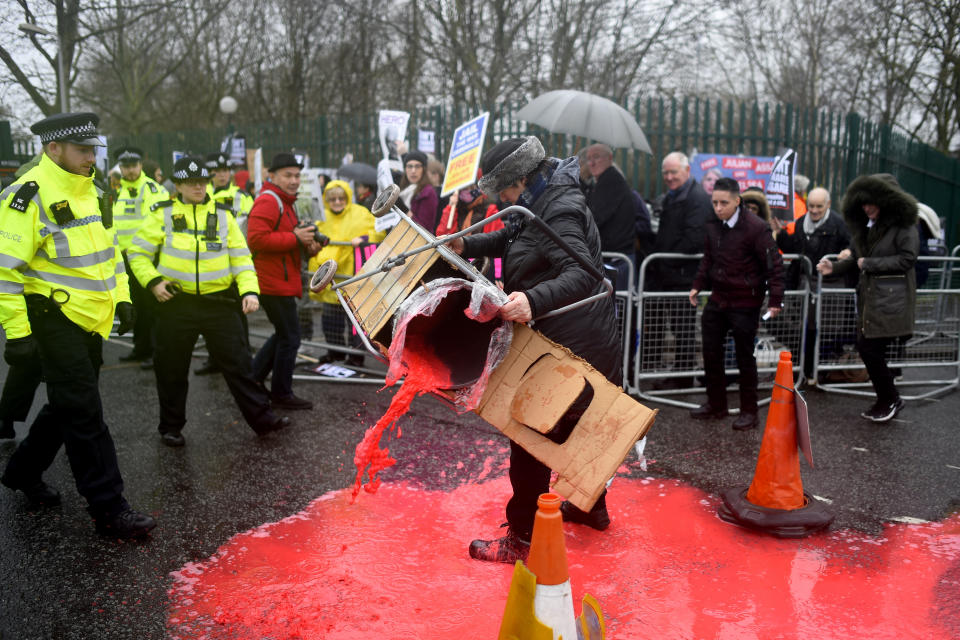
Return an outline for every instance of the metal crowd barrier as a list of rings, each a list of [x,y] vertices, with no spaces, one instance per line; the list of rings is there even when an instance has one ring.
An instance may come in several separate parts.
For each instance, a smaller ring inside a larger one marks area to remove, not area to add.
[[[649,291],[652,266],[667,260],[672,263],[666,268],[674,269],[684,262],[698,264],[703,254],[656,253],[647,256],[641,264],[638,286],[635,292],[638,342],[636,349],[631,349],[631,365],[624,385],[628,392],[643,399],[688,409],[696,408],[700,403],[676,397],[702,393],[706,390],[698,380],[704,373],[700,327],[703,308],[710,291],[700,291],[698,304],[694,309],[688,301],[689,289],[681,291]],[[794,370],[803,372],[805,330],[810,288],[808,277],[800,277],[801,288],[785,291],[783,309],[777,317],[760,321],[755,348],[761,388],[771,388],[781,351],[791,351]],[[725,361],[728,378],[738,375],[732,338],[728,338]],[[786,271],[791,260],[802,260],[803,273],[810,274],[813,267],[806,257],[793,254],[783,255]],[[736,385],[728,385],[728,392],[736,390]],[[761,405],[770,402],[768,397],[761,399]]]
[[[913,335],[889,344],[887,355],[888,366],[903,373],[897,382],[898,387],[921,388],[917,393],[900,395],[907,400],[927,398],[944,393],[960,386],[960,283],[954,282],[956,274],[960,273],[960,259],[957,246],[949,257],[919,257],[918,262],[928,263],[930,267],[927,282],[917,290]],[[873,397],[874,393],[856,348],[856,290],[849,288],[827,288],[820,291],[817,309],[817,332],[813,374],[822,380],[817,386],[826,391]],[[822,283],[822,275],[817,280]]]
[[[619,272],[618,266],[627,265],[626,271],[628,275],[626,283],[617,282],[614,295],[614,301],[616,313],[616,333],[623,352],[624,389],[628,388],[626,382],[631,348],[635,342],[634,317],[634,268],[633,261],[625,254],[613,252],[603,252],[602,257],[605,265]]]

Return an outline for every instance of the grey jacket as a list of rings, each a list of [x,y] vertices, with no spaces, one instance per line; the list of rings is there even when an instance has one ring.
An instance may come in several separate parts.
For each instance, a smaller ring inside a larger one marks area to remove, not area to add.
[[[916,280],[914,268],[919,248],[919,238],[917,230],[917,204],[914,198],[900,189],[896,181],[886,174],[877,174],[858,178],[852,182],[843,198],[841,209],[852,236],[853,255],[848,260],[836,262],[835,272],[842,273],[849,269],[857,269],[857,258],[864,257],[858,287],[858,331],[866,338],[879,338],[905,336],[913,333],[916,298]],[[874,226],[868,227],[868,219],[863,209],[863,204],[876,204],[880,209]]]

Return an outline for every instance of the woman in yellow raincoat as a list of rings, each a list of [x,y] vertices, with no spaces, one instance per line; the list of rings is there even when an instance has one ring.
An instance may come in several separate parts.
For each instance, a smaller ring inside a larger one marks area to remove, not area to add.
[[[330,243],[309,260],[309,271],[314,271],[327,260],[335,260],[338,266],[335,280],[343,280],[356,274],[355,255],[365,244],[381,242],[386,233],[375,231],[375,219],[368,209],[354,202],[352,190],[347,182],[336,180],[327,183],[323,193],[325,220],[315,222],[318,232],[329,237]],[[359,346],[359,336],[354,335],[335,292],[328,288],[321,292],[310,294],[311,299],[322,303],[322,325],[327,344]],[[363,364],[363,356],[351,355],[346,358],[348,365],[357,366]],[[329,363],[339,357],[329,351],[320,361]],[[351,340],[347,341],[345,332],[351,329]]]

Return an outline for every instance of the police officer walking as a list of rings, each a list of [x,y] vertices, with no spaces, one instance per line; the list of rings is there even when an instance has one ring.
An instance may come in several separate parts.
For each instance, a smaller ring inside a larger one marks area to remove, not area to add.
[[[121,321],[120,331],[127,331],[134,321],[126,274],[121,261],[109,208],[102,204],[92,178],[96,147],[105,145],[96,128],[100,118],[94,113],[66,113],[49,117],[30,127],[43,143],[43,154],[38,164],[0,194],[0,214],[5,224],[0,236],[0,320],[7,335],[4,358],[14,368],[39,358],[49,400],[12,456],[0,481],[7,487],[22,491],[33,504],[59,504],[61,495],[41,479],[63,444],[80,494],[86,499],[98,533],[121,538],[143,536],[157,525],[152,517],[133,510],[123,497],[123,483],[118,466],[115,447],[104,419],[98,385],[103,340],[110,336],[115,310]]]
[[[154,361],[160,408],[159,430],[163,442],[170,446],[182,446],[185,442],[181,432],[185,424],[189,368],[194,345],[199,335],[203,334],[208,350],[220,367],[228,386],[247,422],[256,433],[262,435],[289,425],[290,419],[273,414],[266,389],[252,378],[252,360],[244,340],[240,310],[246,315],[259,309],[259,287],[250,252],[229,208],[212,200],[206,192],[209,174],[200,158],[185,157],[175,163],[172,178],[178,193],[176,199],[158,203],[143,226],[133,239],[129,255],[134,274],[144,288],[152,293],[159,302],[156,351]],[[159,257],[156,267],[152,262],[157,253]],[[232,291],[234,282],[240,299]]]
[[[143,152],[138,148],[128,146],[119,148],[116,158],[120,166],[121,178],[113,208],[114,222],[126,268],[131,272],[127,254],[134,235],[139,229],[154,204],[169,199],[167,191],[142,171]],[[135,278],[130,278],[130,292],[137,316],[133,334],[134,350],[119,359],[125,361],[143,361],[143,368],[149,368],[154,346],[154,330],[156,303],[150,294],[142,289]]]

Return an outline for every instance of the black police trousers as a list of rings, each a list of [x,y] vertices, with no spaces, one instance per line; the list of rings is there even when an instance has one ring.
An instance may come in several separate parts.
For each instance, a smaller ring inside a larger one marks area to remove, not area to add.
[[[42,381],[42,369],[39,360],[34,360],[23,366],[11,366],[9,370],[0,395],[0,420],[5,420],[13,422],[21,422],[26,420],[33,403],[36,391]]]
[[[39,481],[43,472],[50,466],[62,444],[65,448],[78,491],[89,503],[91,513],[96,517],[115,514],[127,506],[122,496],[123,486],[114,444],[104,420],[98,381],[102,358],[102,338],[98,334],[85,331],[67,318],[53,302],[40,295],[27,295],[28,314],[33,334],[38,346],[42,373],[46,382],[48,403],[40,410],[28,433],[11,457],[3,476],[3,483],[14,488],[27,487]]]
[[[202,296],[180,293],[170,300],[159,305],[156,329],[156,348],[154,362],[160,408],[159,433],[179,433],[185,425],[189,370],[194,346],[199,335],[203,334],[208,352],[219,367],[229,389],[248,424],[255,429],[269,425],[275,417],[270,408],[269,398],[263,387],[255,381],[252,375],[252,360],[246,344],[238,301],[224,295]]]
[[[126,273],[130,275],[129,280],[130,297],[136,313],[133,331],[133,353],[143,358],[147,358],[153,355],[156,341],[155,330],[158,302],[152,292],[142,287],[134,276],[125,251],[123,257]]]

